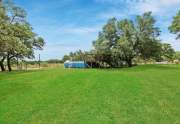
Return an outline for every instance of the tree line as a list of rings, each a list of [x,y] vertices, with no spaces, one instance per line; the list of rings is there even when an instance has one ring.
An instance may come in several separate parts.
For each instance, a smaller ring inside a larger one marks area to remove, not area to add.
[[[34,34],[33,29],[31,26],[27,21],[27,14],[25,10],[20,7],[17,6],[11,2],[7,1],[4,1],[0,0],[0,66],[2,71],[5,71],[4,62],[6,61],[8,68],[9,71],[12,71],[11,62],[11,61],[20,59],[29,58],[29,59],[34,58],[34,50],[41,50],[45,44],[44,39],[40,37],[35,33]]]
[[[83,60],[90,64],[94,67],[120,67],[126,65],[131,67],[135,59],[141,59],[146,62],[150,59],[157,61],[163,61],[165,60],[172,61],[177,54],[175,56],[175,51],[170,44],[162,43],[159,37],[161,32],[159,27],[155,25],[156,21],[151,12],[147,12],[142,15],[138,15],[134,20],[127,19],[119,20],[115,18],[109,19],[100,32],[97,38],[93,43],[94,48],[90,51],[84,52],[80,50],[69,54],[64,56],[62,61],[71,60]],[[12,69],[11,65],[16,61],[21,60],[27,58],[31,59],[34,58],[34,50],[41,50],[45,44],[44,39],[40,37],[35,33],[34,34],[33,29],[27,20],[27,14],[25,10],[8,1],[8,0],[4,1],[0,0],[0,67],[2,71],[5,71],[4,63],[6,62],[10,72]],[[180,10],[173,20],[172,24],[169,28],[170,32],[176,34],[178,39],[180,39]],[[61,62],[58,60],[51,60],[50,63]]]
[[[136,16],[135,20],[125,19],[121,20],[117,20],[116,18],[109,19],[107,23],[103,26],[102,30],[99,34],[97,40],[93,41],[93,45],[94,49],[90,51],[84,52],[80,50],[75,52],[71,52],[69,55],[65,55],[63,58],[64,62],[66,60],[83,60],[87,62],[89,62],[96,67],[96,66],[107,67],[120,67],[126,65],[129,67],[131,67],[133,63],[133,60],[139,58],[145,61],[145,62],[149,60],[150,59],[152,59],[159,62],[164,60],[171,61],[173,60],[175,55],[175,51],[170,44],[166,43],[162,43],[159,37],[161,32],[159,27],[155,26],[156,21],[151,12],[147,12],[142,15],[140,15]],[[179,13],[174,18],[174,20],[169,28],[170,32],[172,33],[177,34],[177,39],[179,39],[180,37],[180,10]]]

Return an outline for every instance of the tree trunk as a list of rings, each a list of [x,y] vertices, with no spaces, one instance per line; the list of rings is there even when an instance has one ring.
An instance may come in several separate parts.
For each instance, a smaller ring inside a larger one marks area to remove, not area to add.
[[[5,68],[3,62],[0,62],[1,71],[4,72],[5,70]]]
[[[7,60],[7,64],[9,72],[13,71],[12,70],[11,65],[11,59],[8,55]]]
[[[5,57],[3,57],[3,58],[0,62],[1,71],[4,72],[5,70],[4,63]]]
[[[128,59],[130,60],[127,60],[127,63],[128,67],[132,67],[132,59]]]

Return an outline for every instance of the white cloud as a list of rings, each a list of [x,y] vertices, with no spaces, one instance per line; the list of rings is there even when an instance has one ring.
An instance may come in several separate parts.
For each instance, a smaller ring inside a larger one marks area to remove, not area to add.
[[[148,0],[94,0],[98,3],[108,3],[113,4],[126,3],[137,3],[146,1]]]
[[[113,4],[114,8],[109,10],[105,10],[105,11],[97,15],[97,19],[106,19],[106,20],[112,17],[121,18],[127,18],[131,15],[139,15],[144,13],[145,12],[151,11],[154,14],[152,15],[161,16],[163,15],[164,17],[171,16],[177,12],[180,7],[180,0],[96,0],[96,2],[110,4],[108,3]],[[125,7],[118,7],[119,5],[123,5]]]
[[[63,27],[59,29],[63,31],[62,33],[71,34],[75,34],[82,35],[92,33],[97,33],[100,29],[100,27],[99,26],[95,27],[97,26],[93,27],[79,27],[73,26],[75,27]]]
[[[163,6],[169,6],[176,5],[180,5],[180,0],[159,0],[159,3]]]
[[[140,2],[136,4],[133,3],[128,5],[130,5],[130,7],[134,13],[139,13],[141,14],[148,11],[152,11],[153,13],[157,15],[160,14],[164,14],[168,11],[170,10],[168,9],[173,9],[173,7],[178,8],[178,5],[180,9],[180,0],[147,0],[144,2]]]
[[[128,17],[128,14],[125,14],[124,12],[117,10],[112,10],[105,12],[101,13],[95,17],[98,19],[106,19],[106,20],[114,17],[120,19]]]
[[[160,5],[167,6],[176,5],[180,3],[180,0],[95,0],[96,2],[101,3],[110,3],[114,4],[121,3],[155,3],[153,2],[157,3],[162,4]]]

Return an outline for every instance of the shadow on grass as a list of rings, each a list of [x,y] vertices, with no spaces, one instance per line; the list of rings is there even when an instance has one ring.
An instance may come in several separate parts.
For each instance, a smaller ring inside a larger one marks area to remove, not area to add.
[[[154,64],[150,64],[148,65],[140,65],[136,67],[139,67],[135,69],[139,70],[137,69],[146,70],[152,69],[165,70],[175,70],[180,69],[180,65],[167,65],[169,64],[163,65]]]
[[[13,75],[24,74],[28,73],[26,74],[30,73],[41,72],[46,71],[42,69],[38,70],[16,70],[9,72],[10,71],[0,72],[0,76],[8,76]]]
[[[156,69],[161,70],[175,70],[180,69],[180,65],[163,65],[151,64],[148,64],[144,65],[135,65],[131,67],[126,67],[128,66],[123,67],[113,68],[96,68],[97,70],[101,70],[105,71],[103,70],[109,71],[113,71],[124,70],[129,71],[127,70],[132,71],[143,71],[155,69],[156,71]]]

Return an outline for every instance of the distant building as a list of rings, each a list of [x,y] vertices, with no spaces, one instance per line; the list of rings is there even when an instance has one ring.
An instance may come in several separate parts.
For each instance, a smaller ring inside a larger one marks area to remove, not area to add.
[[[84,61],[67,61],[64,63],[64,67],[67,68],[85,68],[89,67],[87,63]]]

